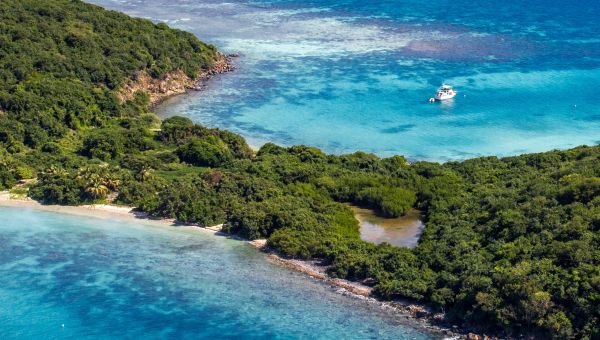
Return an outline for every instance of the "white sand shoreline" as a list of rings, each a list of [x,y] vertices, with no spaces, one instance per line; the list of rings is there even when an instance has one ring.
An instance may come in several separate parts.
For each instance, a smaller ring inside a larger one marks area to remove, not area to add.
[[[205,232],[209,234],[216,234],[220,232],[221,225],[205,228],[190,224],[183,224],[173,219],[161,218],[157,218],[150,216],[146,213],[136,211],[135,208],[127,206],[120,206],[108,204],[100,204],[73,206],[51,205],[44,205],[29,198],[16,197],[5,191],[0,193],[0,207],[25,208],[57,213],[114,220],[115,218],[125,222],[132,222],[162,226],[169,226],[186,227],[191,230],[195,230]]]

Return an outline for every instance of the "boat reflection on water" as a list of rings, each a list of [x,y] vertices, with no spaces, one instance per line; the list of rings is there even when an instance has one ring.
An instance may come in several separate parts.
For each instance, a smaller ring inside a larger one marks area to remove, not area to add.
[[[442,112],[447,113],[451,113],[455,107],[456,102],[454,98],[450,99],[439,102],[439,108]]]

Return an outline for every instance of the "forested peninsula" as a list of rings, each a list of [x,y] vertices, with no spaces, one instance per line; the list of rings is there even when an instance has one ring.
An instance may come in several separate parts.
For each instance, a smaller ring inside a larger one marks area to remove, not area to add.
[[[215,47],[203,43],[189,33],[73,0],[3,0],[0,4],[0,189],[11,189],[20,181],[35,178],[28,186],[28,196],[45,204],[75,205],[105,202],[134,206],[154,216],[174,218],[204,226],[225,223],[225,231],[249,239],[268,238],[268,245],[286,256],[305,259],[318,258],[330,265],[328,275],[364,282],[374,287],[374,294],[383,299],[405,298],[427,304],[444,313],[448,322],[514,336],[531,335],[543,338],[600,338],[600,147],[596,146],[503,158],[487,157],[443,164],[407,161],[401,156],[382,158],[362,152],[333,156],[308,146],[281,147],[270,143],[253,152],[242,137],[227,131],[202,127],[183,117],[172,117],[161,122],[149,108],[151,93],[130,85],[140,78],[159,82],[177,75],[191,81],[206,73],[221,59]],[[424,211],[426,228],[415,249],[371,244],[360,240],[358,223],[347,203],[374,209],[384,216],[400,216],[413,207]]]

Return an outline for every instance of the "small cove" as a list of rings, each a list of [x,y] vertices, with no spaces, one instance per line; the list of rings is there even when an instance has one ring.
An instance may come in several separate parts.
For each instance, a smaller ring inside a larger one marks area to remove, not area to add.
[[[377,244],[386,242],[392,245],[401,247],[405,246],[411,248],[416,246],[424,228],[421,211],[415,209],[411,209],[403,216],[396,218],[385,218],[377,215],[374,210],[352,206],[356,218],[359,222],[360,228],[361,239],[365,241]]]
[[[159,116],[184,115],[199,123],[240,133],[255,147],[268,141],[287,146],[298,144],[315,146],[332,153],[372,152],[381,156],[403,155],[412,160],[444,161],[491,155],[505,156],[596,143],[600,125],[596,83],[600,75],[600,45],[596,39],[600,34],[600,1],[583,0],[579,7],[564,1],[527,2],[512,0],[486,5],[471,1],[337,1],[157,0],[92,0],[93,3],[189,31],[225,52],[240,54],[237,71],[214,80],[203,92],[170,99],[157,107]],[[453,85],[460,93],[450,105],[429,104],[427,100],[442,83]]]

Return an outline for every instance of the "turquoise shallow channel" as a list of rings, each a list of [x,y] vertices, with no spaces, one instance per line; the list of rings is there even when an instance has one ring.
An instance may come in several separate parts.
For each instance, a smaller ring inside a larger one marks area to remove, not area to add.
[[[435,337],[414,328],[404,319],[387,313],[377,306],[340,294],[333,288],[267,261],[266,256],[243,242],[211,235],[194,229],[152,225],[144,222],[91,218],[33,210],[0,207],[0,333],[2,339],[233,339],[431,339]]]
[[[402,154],[413,160],[448,161],[488,155],[511,155],[598,143],[600,132],[600,24],[600,1],[535,0],[476,1],[468,0],[400,0],[394,1],[358,0],[92,0],[97,4],[190,31],[226,52],[240,53],[237,71],[212,81],[206,91],[172,99],[157,109],[160,116],[183,115],[207,126],[224,128],[243,134],[255,147],[269,141],[285,145],[306,144],[336,153],[349,153],[361,150],[384,156]],[[427,101],[442,83],[453,85],[460,92],[454,100],[443,104],[432,104]]]

